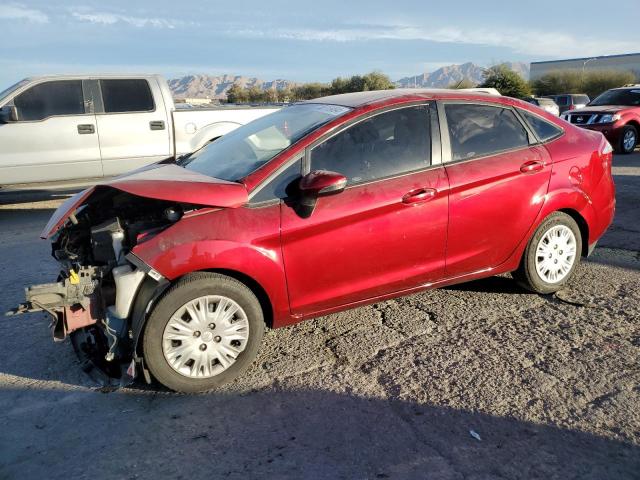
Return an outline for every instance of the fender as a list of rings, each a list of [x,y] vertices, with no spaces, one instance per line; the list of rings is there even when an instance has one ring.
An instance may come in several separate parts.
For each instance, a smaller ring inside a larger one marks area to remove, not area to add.
[[[280,216],[280,205],[276,204],[262,208],[253,208],[247,207],[211,210],[190,216],[186,216],[180,221],[149,240],[135,246],[132,253],[171,282],[189,273],[197,271],[227,270],[248,278],[260,286],[268,296],[272,310],[273,326],[278,327],[298,320],[290,314],[283,259],[281,254],[279,228]]]
[[[595,218],[595,212],[589,196],[583,191],[577,188],[567,188],[559,190],[555,190],[545,195],[545,199],[542,207],[535,220],[525,235],[509,258],[495,269],[497,273],[501,273],[513,271],[518,268],[520,261],[530,239],[535,231],[544,220],[552,213],[561,210],[571,210],[576,212],[585,221],[589,233],[587,242],[583,242],[583,253],[587,251],[588,245],[592,244],[591,224],[592,226]]]
[[[203,126],[199,127],[197,131],[189,142],[190,151],[195,151],[201,148],[209,142],[230,132],[243,125],[236,122],[224,121],[222,122],[216,122]]]

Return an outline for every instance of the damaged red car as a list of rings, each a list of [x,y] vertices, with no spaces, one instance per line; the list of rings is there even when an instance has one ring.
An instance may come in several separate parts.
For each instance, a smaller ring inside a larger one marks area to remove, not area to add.
[[[600,133],[581,129],[526,103],[510,98],[455,91],[392,90],[338,95],[295,104],[245,125],[189,156],[164,161],[83,191],[60,206],[41,235],[53,239],[53,255],[62,267],[56,283],[27,287],[26,300],[15,312],[43,310],[52,314],[56,339],[70,336],[77,351],[114,377],[142,375],[177,391],[196,392],[213,389],[239,376],[256,358],[265,327],[274,328],[388,298],[508,272],[525,288],[543,294],[555,292],[569,281],[581,258],[589,254],[612,221],[615,206],[611,147]]]

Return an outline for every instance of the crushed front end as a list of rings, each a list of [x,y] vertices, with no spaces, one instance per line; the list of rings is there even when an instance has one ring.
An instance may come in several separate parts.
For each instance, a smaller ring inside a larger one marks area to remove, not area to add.
[[[56,282],[30,286],[25,289],[26,301],[7,314],[12,315],[29,312],[44,311],[50,315],[54,340],[61,341],[69,336],[85,370],[100,373],[94,377],[117,379],[124,384],[142,370],[150,380],[136,349],[146,313],[168,283],[162,276],[130,252],[134,246],[151,238],[178,221],[184,212],[197,207],[177,202],[146,198],[110,188],[98,188],[89,195],[78,208],[74,207],[53,238],[52,255],[59,262],[60,271]]]

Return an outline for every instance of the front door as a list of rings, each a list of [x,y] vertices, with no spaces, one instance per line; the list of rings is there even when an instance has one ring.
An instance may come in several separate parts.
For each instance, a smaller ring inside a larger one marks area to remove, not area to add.
[[[439,279],[444,272],[448,200],[448,184],[437,148],[432,156],[431,112],[429,104],[391,110],[371,116],[309,149],[310,170],[330,170],[346,175],[348,182],[346,190],[338,194],[319,198],[311,216],[302,219],[290,205],[282,204],[281,235],[284,261],[292,313],[305,315],[402,290]]]
[[[0,124],[0,184],[44,182],[96,177],[102,177],[102,171],[95,115],[91,111],[89,103],[85,101],[86,96],[83,92],[83,82],[79,80],[58,80],[39,83],[22,92],[7,103],[16,107],[18,118],[16,122]]]
[[[447,277],[453,277],[496,266],[507,260],[525,236],[541,209],[548,187],[551,171],[551,163],[549,155],[543,146],[533,144],[525,127],[511,108],[488,104],[444,103],[448,133],[450,148],[450,156],[445,154],[445,166],[450,183],[449,226],[446,267]]]

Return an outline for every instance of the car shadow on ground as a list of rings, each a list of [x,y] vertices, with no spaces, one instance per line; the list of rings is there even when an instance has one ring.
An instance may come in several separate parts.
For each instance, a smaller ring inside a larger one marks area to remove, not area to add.
[[[517,282],[510,276],[493,276],[450,286],[444,287],[445,290],[462,291],[485,293],[521,294],[532,293],[519,286]]]
[[[0,397],[4,420],[0,440],[0,475],[4,478],[160,478],[292,478],[335,479],[340,478],[463,479],[551,479],[632,479],[640,470],[640,447],[629,443],[601,438],[586,432],[517,420],[517,411],[502,417],[397,399],[380,399],[324,391],[268,388],[260,391],[192,396],[122,392],[107,395],[93,392],[37,391],[2,391]],[[9,401],[27,394],[37,398],[26,407]]]
[[[81,190],[77,188],[72,188],[70,189],[31,189],[16,191],[8,191],[0,190],[0,205],[17,205],[27,203],[47,201],[64,200]]]

